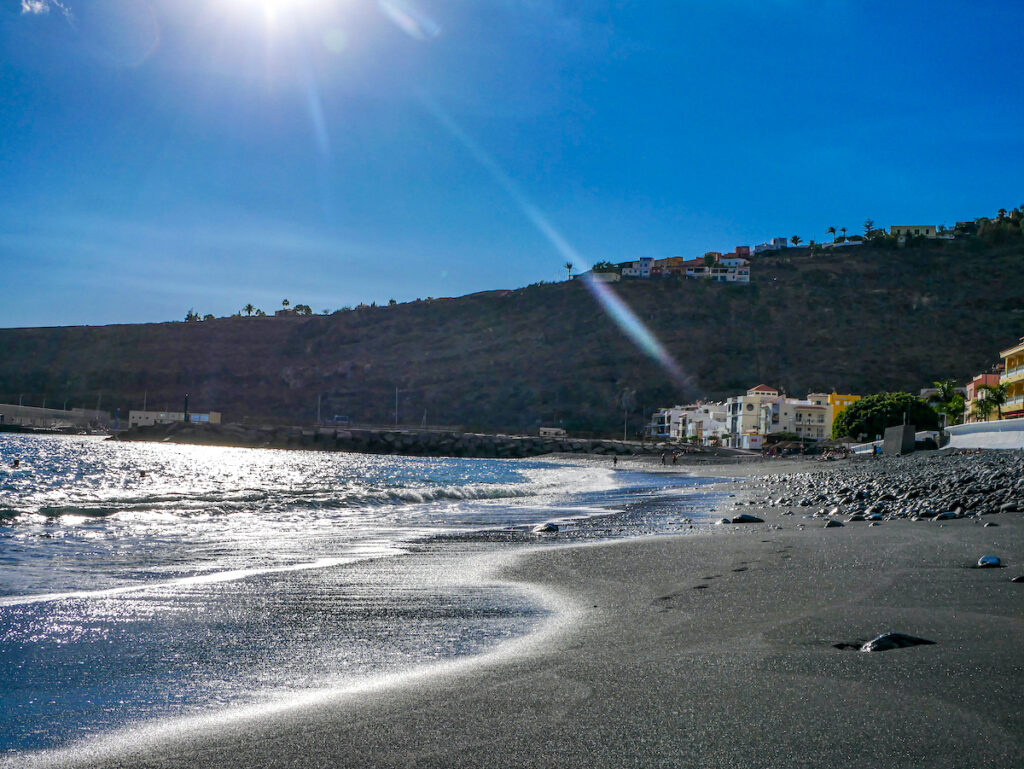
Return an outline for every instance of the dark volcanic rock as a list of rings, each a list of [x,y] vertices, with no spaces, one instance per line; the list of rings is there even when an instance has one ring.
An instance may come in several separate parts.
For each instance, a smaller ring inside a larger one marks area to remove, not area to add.
[[[764,523],[763,519],[749,514],[742,514],[735,516],[731,519],[731,523],[735,524],[746,523]]]
[[[978,454],[935,453],[853,460],[842,465],[807,473],[767,476],[760,482],[765,488],[765,497],[780,503],[787,499],[810,499],[834,516],[848,514],[858,521],[861,514],[870,518],[876,514],[886,519],[937,519],[941,521],[1021,511],[1024,497],[1024,451],[991,451]]]
[[[919,645],[935,645],[934,641],[920,638],[900,633],[889,632],[879,636],[860,647],[860,651],[865,652],[874,652],[883,651]]]

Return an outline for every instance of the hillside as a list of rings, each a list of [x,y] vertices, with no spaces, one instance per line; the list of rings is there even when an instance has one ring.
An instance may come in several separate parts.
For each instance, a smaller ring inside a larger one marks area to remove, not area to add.
[[[250,417],[296,423],[315,419],[318,394],[324,417],[342,413],[361,423],[393,422],[397,386],[400,422],[456,425],[485,430],[534,431],[539,424],[560,424],[579,433],[622,435],[622,391],[635,389],[635,407],[628,415],[631,432],[640,426],[644,411],[697,397],[722,398],[764,381],[798,395],[814,390],[866,393],[890,389],[915,390],[941,377],[964,379],[993,365],[1000,351],[1024,334],[1024,243],[986,247],[975,241],[933,242],[897,250],[875,250],[866,246],[816,254],[800,248],[752,259],[752,284],[740,285],[678,280],[629,281],[614,289],[662,341],[689,376],[687,386],[672,382],[658,365],[634,347],[580,282],[533,285],[522,289],[293,318],[228,318],[189,323],[0,330],[0,401],[33,404],[95,406],[101,391],[103,408],[141,408],[145,395],[150,408],[179,408],[187,391],[194,411],[221,410],[226,421]]]

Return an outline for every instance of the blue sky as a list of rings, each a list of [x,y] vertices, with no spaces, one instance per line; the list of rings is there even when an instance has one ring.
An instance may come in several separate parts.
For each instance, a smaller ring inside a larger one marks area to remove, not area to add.
[[[1024,204],[1024,103],[1020,91],[1024,5],[1019,2],[874,2],[870,0],[695,0],[616,2],[502,0],[0,0],[0,327],[180,320],[189,309],[226,316],[250,302],[271,312],[284,297],[321,311],[364,302],[440,297],[564,278],[567,252],[579,263],[705,253],[782,235],[824,240],[829,224],[857,232],[867,216],[880,223],[946,223]]]

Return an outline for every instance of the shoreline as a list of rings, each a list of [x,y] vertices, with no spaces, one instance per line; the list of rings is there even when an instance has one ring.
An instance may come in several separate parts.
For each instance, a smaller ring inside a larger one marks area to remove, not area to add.
[[[562,607],[553,625],[487,652],[382,688],[289,711],[221,724],[202,733],[184,733],[149,744],[122,741],[103,751],[41,755],[11,765],[140,766],[671,766],[1012,766],[1024,747],[1018,718],[1024,701],[1017,643],[1022,631],[1020,586],[1008,581],[1024,568],[1024,518],[1017,512],[997,516],[999,527],[987,528],[965,519],[940,524],[891,521],[881,527],[797,528],[776,509],[747,506],[766,523],[716,528],[710,537],[661,535],[521,549],[501,555],[492,577],[548,597]],[[836,649],[834,643],[866,640],[890,629],[924,637],[937,644],[870,655]],[[1011,568],[987,570],[965,568],[991,549]],[[787,469],[796,474],[822,465],[796,459]],[[782,462],[768,462],[768,472],[783,472]]]

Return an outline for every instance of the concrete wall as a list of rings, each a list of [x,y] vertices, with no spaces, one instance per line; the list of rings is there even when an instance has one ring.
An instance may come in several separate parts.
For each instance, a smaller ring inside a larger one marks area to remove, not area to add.
[[[973,423],[948,427],[946,431],[950,436],[950,442],[944,449],[1024,449],[1024,419],[1015,419],[992,422]]]

